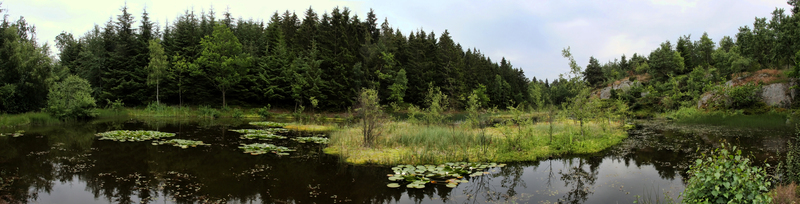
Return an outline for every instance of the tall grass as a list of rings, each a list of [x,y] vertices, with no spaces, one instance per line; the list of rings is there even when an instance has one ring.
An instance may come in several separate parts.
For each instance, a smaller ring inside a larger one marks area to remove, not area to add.
[[[599,123],[590,122],[585,125],[586,132],[593,133],[584,137],[580,137],[580,129],[570,120],[558,120],[553,125],[553,142],[550,142],[550,124],[544,123],[529,124],[521,126],[504,126],[481,129],[475,129],[470,127],[425,125],[406,122],[390,122],[385,125],[382,133],[372,148],[363,147],[363,135],[358,127],[344,128],[331,134],[329,147],[325,149],[326,153],[339,155],[349,163],[362,164],[368,163],[385,165],[406,164],[431,164],[458,161],[491,161],[496,162],[531,161],[554,155],[574,153],[591,153],[598,152],[620,142],[627,134],[619,128],[602,128]]]
[[[12,115],[4,114],[0,115],[0,127],[12,127],[26,125],[42,125],[57,124],[61,122],[61,121],[53,117],[46,113],[42,112],[28,112],[30,113],[16,114]]]
[[[665,114],[667,118],[674,119],[677,123],[696,124],[701,124],[725,126],[736,127],[761,128],[779,128],[787,126],[787,114],[775,112],[771,112],[763,114],[747,115],[740,113],[730,113],[718,111],[705,112],[698,110],[695,108],[681,108],[679,110]]]

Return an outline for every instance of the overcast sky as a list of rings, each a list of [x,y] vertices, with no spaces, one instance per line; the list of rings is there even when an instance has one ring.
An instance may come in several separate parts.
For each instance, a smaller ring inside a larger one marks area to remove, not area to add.
[[[187,9],[198,11],[207,10],[212,6],[219,16],[227,9],[237,18],[268,20],[272,13],[287,10],[296,12],[301,19],[304,12],[310,5],[319,14],[330,11],[335,7],[349,7],[363,20],[371,7],[381,20],[387,17],[391,26],[407,35],[411,31],[421,29],[427,32],[433,31],[438,36],[447,29],[455,41],[465,47],[476,48],[495,61],[505,56],[515,68],[522,68],[528,78],[557,78],[558,74],[568,72],[567,60],[560,57],[560,50],[569,46],[578,63],[585,67],[591,55],[603,62],[611,61],[625,53],[629,58],[634,53],[647,54],[667,39],[674,43],[679,36],[691,34],[692,41],[697,40],[706,31],[715,43],[724,36],[734,36],[741,26],[752,25],[755,17],[770,17],[774,8],[785,8],[790,14],[786,0],[636,0],[590,1],[563,0],[553,1],[466,1],[462,0],[444,1],[433,0],[367,1],[233,0],[229,1],[207,0],[127,0],[129,11],[135,15],[135,21],[140,19],[142,10],[146,8],[151,18],[163,28],[167,20],[172,22]],[[120,8],[125,4],[125,0],[0,0],[2,6],[13,21],[22,16],[37,27],[37,40],[53,45],[55,36],[64,31],[80,36],[97,24],[101,25],[120,14]]]

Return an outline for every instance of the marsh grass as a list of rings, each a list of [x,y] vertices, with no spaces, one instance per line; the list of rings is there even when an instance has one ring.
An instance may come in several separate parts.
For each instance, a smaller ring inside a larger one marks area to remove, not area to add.
[[[779,128],[786,127],[787,115],[782,113],[770,113],[755,115],[748,115],[733,113],[716,112],[688,111],[678,112],[673,119],[675,119],[678,123],[691,124],[701,124],[725,126],[736,127],[761,128]]]
[[[42,112],[28,112],[30,113],[16,114],[12,115],[4,114],[0,115],[0,127],[13,127],[25,125],[45,125],[58,124],[62,122],[46,113]]]
[[[385,125],[381,137],[376,140],[372,148],[363,147],[363,140],[360,129],[353,127],[331,133],[329,146],[325,149],[325,153],[340,155],[347,163],[388,165],[405,164],[429,164],[461,161],[478,162],[485,161],[498,162],[531,161],[555,155],[575,153],[595,153],[618,143],[628,135],[620,128],[608,128],[604,130],[598,123],[588,122],[585,126],[586,132],[592,133],[584,138],[580,137],[580,131],[572,120],[559,120],[553,123],[553,142],[550,142],[550,125],[546,123],[527,124],[521,127],[515,126],[496,127],[479,129],[455,126],[443,126],[427,125],[405,122],[390,122]],[[508,136],[515,137],[516,144],[505,142]],[[512,144],[517,148],[509,148]]]
[[[800,198],[798,198],[798,193],[797,195],[798,190],[797,186],[794,182],[789,184],[783,185],[779,185],[769,193],[773,196],[773,203],[784,204],[800,203]]]

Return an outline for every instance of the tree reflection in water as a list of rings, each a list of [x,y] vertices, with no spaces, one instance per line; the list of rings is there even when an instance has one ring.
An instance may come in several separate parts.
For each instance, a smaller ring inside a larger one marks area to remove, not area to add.
[[[565,187],[571,189],[559,200],[560,202],[575,203],[582,203],[586,201],[589,195],[594,193],[594,184],[598,177],[598,167],[602,159],[597,159],[571,158],[564,161],[565,167],[558,172],[561,176],[561,180],[565,183]],[[586,168],[588,164],[588,171]]]

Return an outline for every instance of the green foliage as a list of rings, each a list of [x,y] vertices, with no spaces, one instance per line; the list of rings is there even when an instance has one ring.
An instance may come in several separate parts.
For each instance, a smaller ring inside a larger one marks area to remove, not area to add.
[[[273,145],[274,144],[262,143],[256,143],[252,144],[243,144],[238,148],[244,150],[244,153],[253,155],[257,155],[269,153],[273,153],[277,155],[283,156],[284,155],[288,155],[290,154],[286,152],[296,151],[286,147]]]
[[[206,144],[201,141],[190,140],[180,139],[172,139],[168,140],[162,141],[157,141],[150,144],[155,145],[171,145],[176,147],[180,147],[184,149],[189,148],[187,147],[206,146],[210,146],[210,144]]]
[[[147,81],[148,85],[156,85],[156,99],[157,103],[160,103],[159,96],[159,86],[162,78],[164,78],[169,63],[167,60],[168,57],[165,55],[164,50],[160,43],[160,40],[157,39],[149,41],[148,47],[150,55],[149,58],[149,63],[147,68],[149,72]]]
[[[726,89],[726,94],[731,100],[731,104],[729,108],[736,109],[741,109],[751,107],[755,105],[760,101],[758,97],[761,90],[761,86],[755,84],[749,83],[744,85],[736,86]]]
[[[158,139],[168,137],[173,137],[176,135],[173,133],[168,133],[156,131],[151,131],[137,130],[133,131],[129,130],[117,130],[113,131],[110,131],[96,134],[100,140],[110,140],[122,142],[131,141],[144,141],[154,139]]]
[[[786,184],[795,183],[800,183],[800,144],[796,144],[800,139],[800,125],[796,125],[795,137],[794,138],[795,144],[791,140],[787,141],[787,149],[784,161],[779,164],[777,169],[782,183]]]
[[[212,108],[208,106],[202,106],[198,107],[198,112],[200,116],[213,118],[217,118],[221,116],[221,112],[218,110],[214,108]]]
[[[266,104],[268,105],[258,109],[258,115],[262,117],[263,118],[270,118],[273,114],[269,111],[271,110],[271,106],[270,104]]]
[[[64,80],[56,83],[52,86],[48,95],[48,98],[46,111],[53,116],[63,120],[87,118],[95,117],[96,113],[94,109],[96,106],[94,98],[91,95],[91,89],[89,84],[86,80],[74,75],[71,75]]]
[[[50,87],[51,81],[65,76],[57,76],[61,71],[55,69],[52,64],[52,60],[48,56],[47,47],[37,45],[34,38],[35,34],[32,25],[28,25],[23,18],[16,22],[8,22],[5,17],[0,22],[0,112],[5,113],[21,113],[33,111],[37,111],[47,106],[47,98]],[[0,13],[0,16],[8,16]]]
[[[430,86],[427,93],[426,98],[426,105],[428,106],[425,110],[424,116],[424,120],[429,124],[439,124],[443,122],[445,118],[444,111],[446,111],[448,107],[448,96],[442,93],[440,89],[437,87]]]
[[[247,73],[250,66],[251,57],[242,52],[242,46],[237,38],[229,28],[222,24],[217,24],[214,27],[213,35],[204,37],[201,41],[202,49],[200,57],[196,60],[198,64],[204,66],[200,69],[194,70],[193,75],[202,76],[206,77],[213,84],[217,87],[222,94],[223,102],[223,108],[227,105],[225,99],[226,92],[241,81]]]
[[[380,135],[380,130],[385,120],[385,116],[379,104],[379,100],[377,92],[372,89],[364,89],[359,96],[358,101],[358,107],[356,110],[361,118],[360,126],[361,126],[363,136],[364,146],[371,147],[375,141]]]
[[[749,159],[741,155],[741,151],[734,146],[730,150],[736,153],[730,153],[723,143],[722,149],[713,150],[710,155],[703,155],[704,158],[696,160],[690,171],[691,177],[689,178],[687,186],[683,193],[685,197],[683,202],[696,203],[770,203],[773,198],[766,193],[772,183],[767,180],[765,170],[756,166],[751,166]]]
[[[239,108],[234,108],[231,114],[231,117],[234,118],[243,118],[244,116],[244,112]]]

